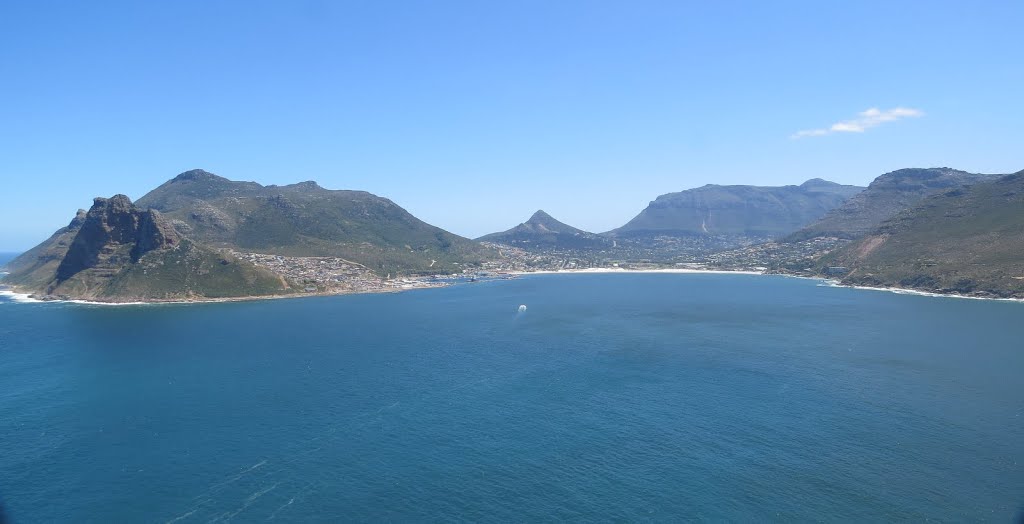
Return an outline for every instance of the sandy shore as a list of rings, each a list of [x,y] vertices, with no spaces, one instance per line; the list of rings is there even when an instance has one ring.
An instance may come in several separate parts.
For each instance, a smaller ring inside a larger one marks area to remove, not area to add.
[[[522,271],[510,272],[505,274],[522,275],[549,274],[633,274],[656,273],[695,274],[730,274],[763,275],[763,271],[735,270],[720,270],[698,269],[675,268],[653,269],[597,268],[589,268],[586,269],[552,270]]]

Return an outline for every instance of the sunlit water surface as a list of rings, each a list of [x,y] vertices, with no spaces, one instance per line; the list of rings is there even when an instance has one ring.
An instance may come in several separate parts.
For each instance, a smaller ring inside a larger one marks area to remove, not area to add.
[[[14,522],[120,522],[470,520],[476,521],[595,520],[925,520],[1011,520],[1024,503],[1024,304],[912,296],[820,286],[817,281],[744,275],[543,275],[406,293],[220,304],[118,307],[0,302],[0,494]]]

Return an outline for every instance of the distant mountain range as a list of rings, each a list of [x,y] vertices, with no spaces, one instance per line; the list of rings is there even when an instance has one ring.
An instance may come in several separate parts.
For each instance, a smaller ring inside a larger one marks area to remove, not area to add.
[[[391,277],[458,273],[486,266],[503,269],[551,264],[558,268],[637,262],[652,265],[692,261],[736,247],[745,267],[768,266],[756,253],[771,253],[773,267],[804,272],[819,270],[854,284],[901,287],[987,296],[1024,296],[1024,172],[1011,175],[981,175],[945,168],[899,170],[879,176],[866,189],[814,179],[797,186],[768,187],[710,185],[660,196],[622,228],[598,235],[564,224],[541,210],[509,230],[470,240],[423,222],[386,198],[360,191],[326,190],[312,181],[282,186],[232,181],[198,169],[182,173],[132,203],[127,197],[97,198],[88,212],[81,209],[73,220],[42,243],[7,264],[3,283],[37,295],[110,301],[248,297],[324,290],[323,279],[345,274],[346,289],[359,290]],[[494,249],[479,241],[519,247],[527,252]],[[752,247],[756,243],[781,238],[763,249]],[[308,280],[311,271],[322,280]]]
[[[948,168],[931,168],[927,169],[903,169],[884,174],[876,178],[865,190],[854,195],[840,206],[830,211],[818,220],[787,237],[786,241],[798,241],[818,237],[833,237],[853,239],[865,234],[885,220],[894,216],[901,211],[914,206],[930,195],[967,184],[993,179],[1000,175],[975,174]]]
[[[847,271],[842,282],[849,284],[908,288],[945,293],[1024,298],[1024,170],[1015,174],[998,177],[976,177],[977,183],[949,188],[922,199],[918,204],[896,213],[853,243],[823,258],[820,264]]]
[[[607,247],[612,245],[612,240],[573,227],[558,221],[542,210],[538,210],[526,221],[508,230],[483,236],[476,240],[529,248],[541,247],[548,248],[583,249]]]
[[[623,226],[610,232],[614,236],[629,237],[659,235],[731,235],[761,237],[777,237],[789,234],[818,219],[864,189],[858,186],[842,185],[820,179],[812,179],[798,186],[767,187],[744,185],[710,185],[660,196],[638,215]]]

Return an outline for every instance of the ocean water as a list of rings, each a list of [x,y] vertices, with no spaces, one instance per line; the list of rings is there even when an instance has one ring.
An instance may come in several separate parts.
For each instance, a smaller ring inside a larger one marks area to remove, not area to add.
[[[812,280],[740,275],[623,274],[619,275],[547,275],[394,294],[192,305],[118,306],[13,303],[0,298],[0,495],[13,522],[491,521],[881,520],[1008,521],[1019,517],[1024,498],[1024,304],[913,296],[823,286]]]

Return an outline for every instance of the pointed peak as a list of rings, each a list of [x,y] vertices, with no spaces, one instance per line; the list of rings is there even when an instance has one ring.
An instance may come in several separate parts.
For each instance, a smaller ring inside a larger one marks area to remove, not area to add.
[[[547,221],[552,220],[556,220],[550,215],[542,210],[538,210],[531,216],[528,222]]]
[[[531,245],[594,246],[605,245],[606,241],[593,234],[576,228],[557,220],[543,210],[538,210],[526,221],[506,231],[485,235],[479,239],[483,240],[514,245]]]

